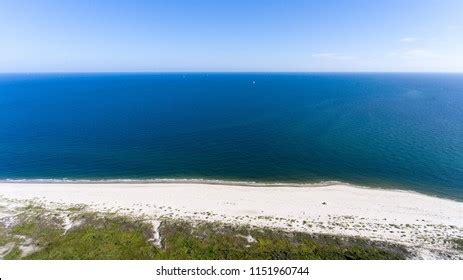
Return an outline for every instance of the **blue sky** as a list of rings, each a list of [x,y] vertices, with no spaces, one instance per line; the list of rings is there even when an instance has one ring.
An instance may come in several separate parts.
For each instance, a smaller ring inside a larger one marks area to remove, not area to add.
[[[384,71],[463,72],[463,0],[408,0],[404,1],[388,0],[312,0],[222,0],[108,1],[28,0],[0,0],[0,72],[30,72],[193,71]]]

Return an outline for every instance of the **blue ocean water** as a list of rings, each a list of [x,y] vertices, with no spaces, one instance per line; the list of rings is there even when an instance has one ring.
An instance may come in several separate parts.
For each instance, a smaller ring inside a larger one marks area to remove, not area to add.
[[[0,74],[0,180],[15,179],[112,179],[195,178],[246,181],[307,183],[325,181],[339,181],[366,186],[402,188],[463,200],[463,75],[455,74],[285,74],[178,73],[174,74]]]

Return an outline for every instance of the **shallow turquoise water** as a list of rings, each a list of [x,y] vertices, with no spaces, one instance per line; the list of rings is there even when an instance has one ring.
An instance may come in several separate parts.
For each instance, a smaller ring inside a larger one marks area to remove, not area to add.
[[[332,180],[370,186],[404,188],[463,200],[463,75],[451,74],[187,74],[82,74],[0,75],[0,179],[103,179],[194,178],[270,182],[315,182]]]

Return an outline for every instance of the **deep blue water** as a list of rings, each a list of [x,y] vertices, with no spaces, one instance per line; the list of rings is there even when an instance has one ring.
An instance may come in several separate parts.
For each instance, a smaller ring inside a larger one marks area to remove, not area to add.
[[[29,75],[0,75],[0,179],[35,179],[39,178],[98,179],[196,178],[264,182],[315,182],[332,180],[370,186],[404,188],[463,200],[463,75],[451,74],[65,74]]]

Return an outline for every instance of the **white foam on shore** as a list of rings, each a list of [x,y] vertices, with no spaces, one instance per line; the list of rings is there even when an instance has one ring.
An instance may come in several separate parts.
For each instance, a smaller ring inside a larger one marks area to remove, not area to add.
[[[103,179],[83,179],[53,178],[44,178],[22,179],[7,179],[9,178],[0,180],[0,184],[3,183],[63,183],[86,184],[91,183],[98,184],[111,183],[115,184],[120,183],[138,183],[142,184],[147,183],[186,183],[209,184],[231,185],[250,186],[281,186],[308,187],[312,186],[317,187],[338,184],[350,185],[351,184],[337,181],[322,181],[314,183],[304,182],[297,183],[293,182],[272,182],[242,181],[196,178],[180,178],[176,179],[170,178],[162,178],[140,179],[123,178]]]
[[[423,193],[415,190],[386,186],[370,186],[354,184],[333,180],[327,180],[315,182],[277,182],[255,181],[241,181],[214,179],[192,178],[152,178],[142,179],[124,178],[102,179],[79,179],[57,178],[8,179],[0,179],[0,184],[7,183],[26,183],[69,184],[155,184],[159,183],[178,184],[199,184],[218,185],[241,186],[268,187],[323,187],[336,185],[370,189],[380,189],[414,193],[421,194],[455,200],[455,198],[446,196],[442,194],[432,193]]]
[[[3,198],[26,201],[31,200],[50,205],[59,204],[84,204],[97,211],[118,211],[126,214],[145,215],[155,220],[164,217],[174,217],[192,220],[218,221],[235,224],[247,224],[255,226],[281,228],[286,230],[358,236],[379,240],[394,242],[421,249],[424,257],[432,256],[434,251],[451,251],[447,241],[453,238],[463,238],[463,203],[456,201],[405,191],[382,189],[362,188],[333,182],[320,188],[283,186],[279,187],[181,182],[145,183],[53,183],[10,183],[0,183],[0,194]]]

